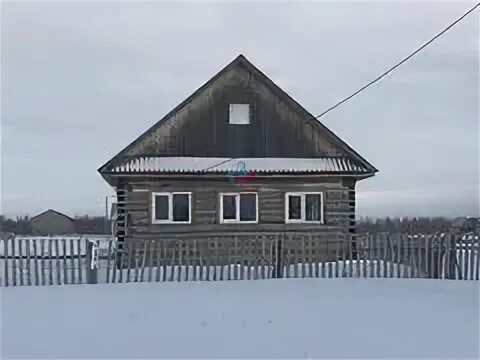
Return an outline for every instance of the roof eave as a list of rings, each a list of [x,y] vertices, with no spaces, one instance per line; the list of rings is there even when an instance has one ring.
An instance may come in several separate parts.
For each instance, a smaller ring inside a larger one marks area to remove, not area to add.
[[[211,172],[180,171],[135,171],[133,172],[110,172],[102,175],[107,182],[113,178],[124,177],[150,176],[161,177],[230,177],[229,173],[225,171]],[[376,172],[345,172],[337,171],[329,172],[321,171],[323,172],[307,171],[300,172],[278,171],[255,171],[255,178],[260,177],[298,177],[303,176],[314,177],[337,176],[343,177],[344,176],[350,176],[360,178],[362,179],[374,176]]]

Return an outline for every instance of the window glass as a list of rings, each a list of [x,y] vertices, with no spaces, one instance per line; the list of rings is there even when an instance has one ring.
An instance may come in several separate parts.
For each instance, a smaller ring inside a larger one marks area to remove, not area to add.
[[[223,205],[223,219],[226,220],[235,220],[236,218],[236,199],[235,195],[223,195],[222,199]]]
[[[155,219],[160,220],[168,220],[168,214],[169,210],[168,209],[169,203],[168,196],[166,195],[158,195],[156,196],[155,197]]]
[[[306,221],[320,221],[321,219],[321,195],[319,194],[306,194],[305,197],[305,213]]]
[[[301,219],[301,196],[293,195],[289,195],[289,199],[288,216],[289,219]]]
[[[241,194],[240,197],[240,221],[255,221],[256,219],[256,198],[257,200],[256,194]]]
[[[185,221],[185,222],[189,221],[189,195],[187,194],[173,194],[172,198],[173,208],[173,221]]]

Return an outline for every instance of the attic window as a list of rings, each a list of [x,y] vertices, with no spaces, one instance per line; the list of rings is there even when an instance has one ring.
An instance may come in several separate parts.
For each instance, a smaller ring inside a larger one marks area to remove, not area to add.
[[[232,124],[245,125],[250,124],[250,104],[230,104],[229,109],[229,123]]]

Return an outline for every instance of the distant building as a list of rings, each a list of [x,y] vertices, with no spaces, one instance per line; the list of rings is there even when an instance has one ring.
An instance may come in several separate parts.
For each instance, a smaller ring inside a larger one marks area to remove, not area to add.
[[[50,209],[37,215],[30,219],[32,230],[33,235],[41,235],[43,236],[50,235],[71,234],[75,232],[75,220],[72,218],[66,215],[51,209]]]

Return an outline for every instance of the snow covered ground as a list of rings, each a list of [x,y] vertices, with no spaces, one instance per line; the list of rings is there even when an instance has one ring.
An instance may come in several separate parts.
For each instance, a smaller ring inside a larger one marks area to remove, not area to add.
[[[29,287],[13,287],[1,289],[2,358],[8,358],[206,358],[464,358],[479,358],[479,282],[411,279],[280,279],[278,280],[210,282],[151,283]]]

